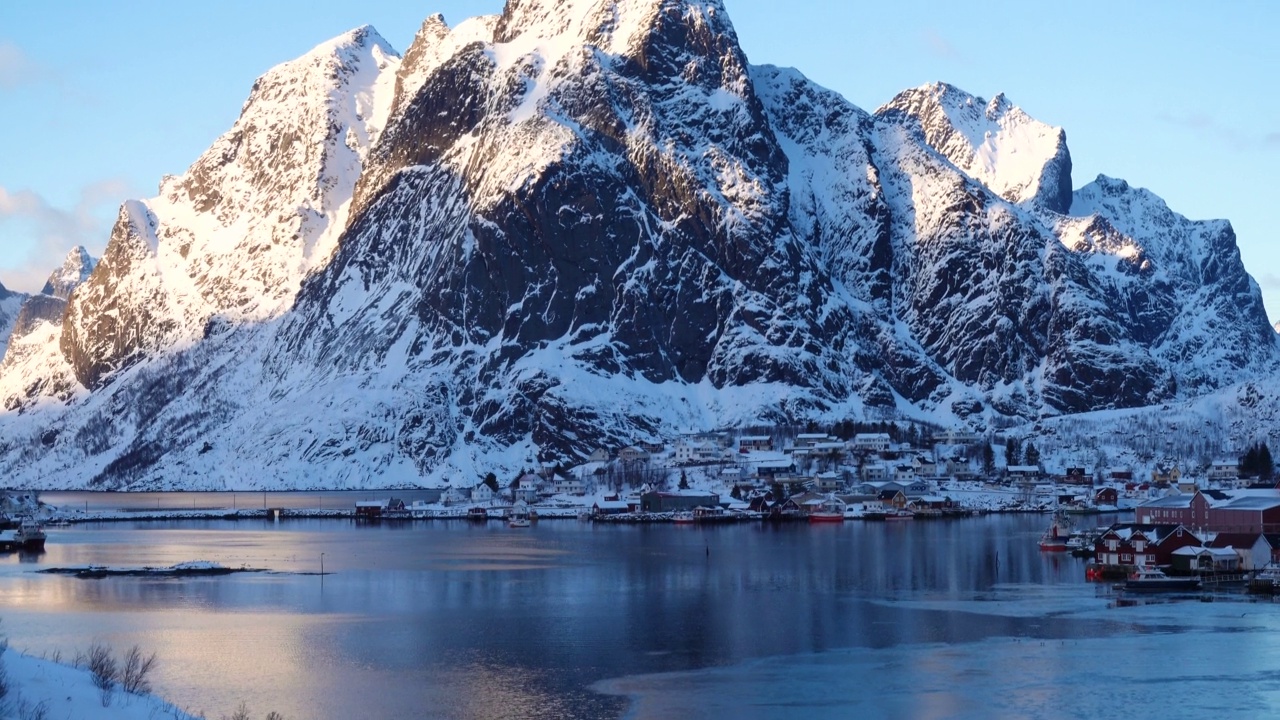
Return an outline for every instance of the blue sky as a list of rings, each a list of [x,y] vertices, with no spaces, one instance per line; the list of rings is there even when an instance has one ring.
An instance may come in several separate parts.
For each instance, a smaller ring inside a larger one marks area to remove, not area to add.
[[[870,111],[904,89],[941,79],[987,99],[1001,91],[1034,117],[1067,130],[1077,188],[1102,173],[1149,188],[1189,218],[1227,217],[1234,225],[1246,266],[1262,286],[1271,318],[1280,320],[1280,247],[1276,235],[1276,190],[1280,185],[1280,95],[1273,88],[1280,55],[1273,31],[1280,26],[1280,3],[1116,2],[946,4],[901,0],[894,2],[724,0],[751,62],[792,66]],[[426,15],[441,11],[451,25],[469,16],[501,11],[501,0],[366,0],[227,0],[217,3],[177,3],[167,0],[0,2],[0,283],[31,292],[75,243],[101,253],[119,204],[124,198],[152,196],[163,174],[179,174],[232,124],[257,75],[352,27],[369,23],[402,52]]]

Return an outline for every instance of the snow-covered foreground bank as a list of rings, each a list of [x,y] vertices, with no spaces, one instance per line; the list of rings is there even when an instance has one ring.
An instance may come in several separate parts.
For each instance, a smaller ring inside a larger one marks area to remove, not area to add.
[[[8,649],[0,656],[7,679],[8,693],[0,703],[0,718],[22,720],[41,718],[54,719],[71,718],[83,720],[199,720],[156,696],[128,694],[116,687],[104,701],[104,693],[95,685],[90,671]]]

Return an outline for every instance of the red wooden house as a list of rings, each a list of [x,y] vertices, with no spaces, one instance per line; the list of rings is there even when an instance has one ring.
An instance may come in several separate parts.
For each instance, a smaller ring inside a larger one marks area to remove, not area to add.
[[[1182,547],[1202,547],[1202,541],[1187,528],[1180,524],[1163,525],[1118,523],[1110,527],[1095,542],[1095,561],[1102,566],[1131,566],[1170,565],[1174,551]]]

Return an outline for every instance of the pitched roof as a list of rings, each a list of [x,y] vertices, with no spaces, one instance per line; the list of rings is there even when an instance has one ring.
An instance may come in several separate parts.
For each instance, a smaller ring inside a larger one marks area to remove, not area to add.
[[[1238,510],[1265,510],[1280,507],[1280,495],[1261,496],[1257,495],[1247,495],[1240,497],[1236,497],[1224,503],[1214,505],[1215,508]]]
[[[1243,548],[1251,548],[1256,543],[1259,533],[1219,533],[1205,545],[1209,547],[1222,548],[1228,547]]]
[[[1142,503],[1138,507],[1142,509],[1151,508],[1189,508],[1194,495],[1190,494],[1171,494]]]

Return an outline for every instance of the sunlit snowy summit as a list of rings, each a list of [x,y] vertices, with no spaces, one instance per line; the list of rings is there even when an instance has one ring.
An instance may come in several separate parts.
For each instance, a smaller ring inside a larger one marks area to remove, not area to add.
[[[449,24],[430,16],[401,57],[370,26],[353,30],[260,77],[236,122],[183,176],[163,178],[157,197],[124,203],[100,263],[70,291],[58,313],[13,331],[0,373],[0,467],[21,484],[108,487],[351,487],[432,482],[546,461],[576,462],[594,450],[696,429],[788,421],[905,417],[979,429],[1083,412],[1182,402],[1274,374],[1280,349],[1227,221],[1188,221],[1150,192],[1104,176],[1074,190],[1065,131],[1033,119],[1001,94],[988,101],[941,82],[905,91],[870,114],[790,69],[750,65],[720,0],[510,0],[501,14]]]

